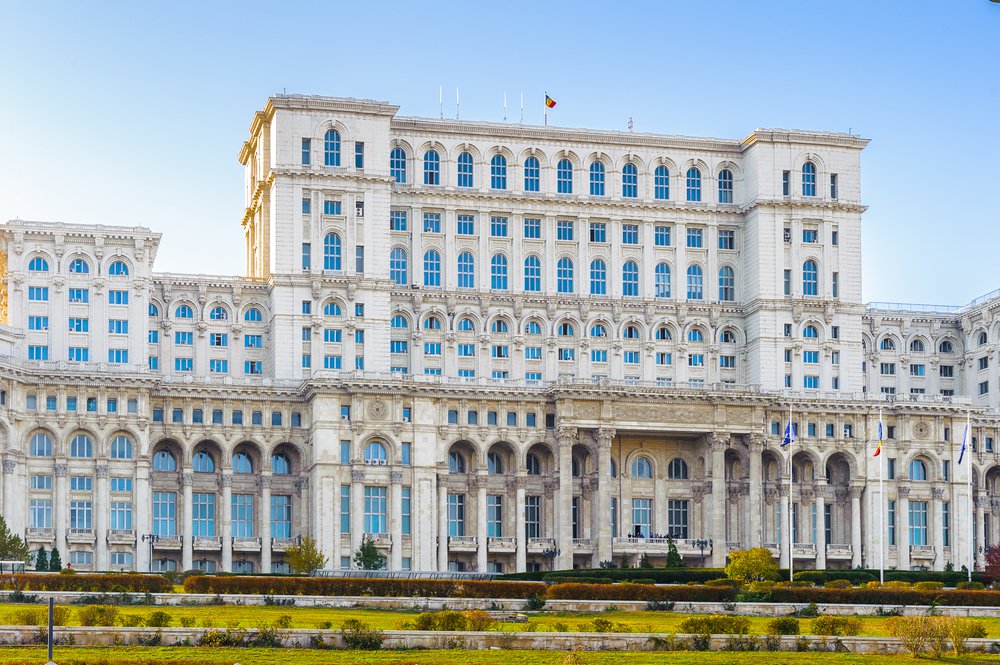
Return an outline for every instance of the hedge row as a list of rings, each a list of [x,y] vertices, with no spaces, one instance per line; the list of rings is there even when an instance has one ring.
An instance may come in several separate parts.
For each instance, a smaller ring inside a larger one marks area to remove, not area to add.
[[[683,586],[659,586],[639,584],[588,584],[566,583],[553,585],[548,588],[546,598],[553,600],[615,600],[697,602],[722,602],[736,600],[737,590],[731,587]]]
[[[889,605],[928,605],[932,604],[950,606],[1000,606],[1000,591],[960,590],[946,590],[922,591],[907,589],[870,588],[840,589],[812,588],[792,588],[774,588],[768,592],[771,602],[802,603]]]
[[[968,580],[968,574],[958,571],[915,571],[893,570],[884,572],[884,580],[889,581],[901,581],[910,583],[929,582],[939,582],[948,587],[955,587],[959,583]],[[847,580],[856,585],[860,585],[870,581],[878,581],[880,572],[869,570],[842,570],[828,569],[826,570],[806,570],[795,573],[795,580],[811,581],[819,585],[838,579]],[[974,572],[973,579],[977,581],[982,581],[982,575]],[[787,569],[782,577],[787,580]]]
[[[701,568],[674,568],[670,569],[650,568],[643,568],[621,569],[582,569],[520,573],[504,575],[498,579],[505,580],[521,580],[548,581],[553,578],[575,578],[579,577],[593,579],[599,578],[611,581],[633,581],[638,579],[653,580],[658,584],[680,584],[695,583],[700,584],[712,579],[720,578],[725,576],[723,569]]]
[[[363,578],[255,577],[234,576],[218,577],[205,575],[189,577],[184,583],[184,590],[189,593],[280,595],[298,595],[432,597],[502,598],[526,599],[545,596],[546,585],[539,582],[499,582],[483,581]]]
[[[160,575],[130,574],[18,574],[0,576],[0,589],[10,590],[58,591],[107,592],[119,593],[123,592],[146,593],[168,593],[172,591],[172,584],[168,579]]]

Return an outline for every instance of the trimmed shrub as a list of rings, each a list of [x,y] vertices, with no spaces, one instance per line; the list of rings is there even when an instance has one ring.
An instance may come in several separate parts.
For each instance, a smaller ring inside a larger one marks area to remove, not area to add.
[[[631,569],[609,568],[581,569],[555,571],[547,571],[516,573],[501,576],[499,580],[547,580],[551,577],[569,578],[597,578],[604,580],[619,581],[642,579],[652,579],[658,584],[686,584],[690,583],[703,584],[709,580],[724,577],[724,569],[700,568]],[[578,579],[573,580],[579,583]]]
[[[5,622],[7,625],[20,626],[48,626],[48,614],[47,607],[43,609],[19,609],[7,615]],[[57,606],[53,608],[53,625],[58,626],[63,626],[67,624],[70,614],[70,608]]]
[[[751,582],[746,588],[748,591],[755,592],[767,592],[774,588],[776,584],[774,581],[767,580],[763,581]]]
[[[771,592],[772,602],[790,603],[849,604],[882,605],[929,605],[934,604],[948,606],[980,606],[995,607],[1000,606],[1000,591],[978,590],[957,590],[919,591],[912,589],[897,589],[881,587],[867,587],[847,589],[774,588]]]
[[[577,584],[557,584],[548,588],[547,598],[551,600],[623,600],[654,601],[693,602],[701,601],[714,602],[735,601],[738,590],[729,587],[687,586],[661,586],[630,584],[599,585]]]
[[[109,605],[91,605],[80,608],[77,613],[81,626],[99,626],[101,627],[112,626],[119,624],[120,612],[117,607]]]
[[[921,591],[939,590],[944,588],[944,583],[937,581],[921,581],[913,584],[914,590]]]
[[[959,590],[984,590],[985,586],[982,582],[974,581],[964,581],[958,583],[956,587]]]
[[[740,588],[743,584],[738,580],[726,578],[718,578],[720,579],[715,579],[705,582],[705,586],[716,587],[723,587]]]
[[[167,593],[172,592],[172,586],[169,580],[159,575],[137,574],[91,574],[63,575],[58,574],[27,574],[7,575],[0,578],[0,589],[9,590],[74,591],[90,592]]]
[[[861,620],[855,617],[847,616],[821,616],[812,620],[810,628],[813,634],[827,636],[854,636],[859,634],[863,627]]]
[[[680,632],[694,634],[733,634],[741,635],[749,633],[750,623],[748,618],[740,616],[724,615],[691,616],[679,625]]]
[[[146,619],[146,625],[149,627],[155,627],[160,628],[169,626],[172,620],[172,616],[166,612],[157,610],[151,613]]]
[[[767,624],[767,633],[770,635],[800,635],[800,623],[798,619],[793,617],[780,617],[771,620]]]
[[[183,584],[187,593],[259,595],[301,595],[419,597],[511,598],[526,599],[536,596],[544,596],[547,587],[541,582],[513,582],[372,578],[319,578],[297,577],[211,576],[204,575],[188,577]]]
[[[850,581],[841,579],[828,581],[824,584],[824,588],[833,589],[849,589],[853,587]]]
[[[341,633],[345,648],[349,649],[370,650],[377,650],[381,648],[384,637],[381,631],[371,629],[368,625],[356,619],[349,619],[344,621],[341,629]]]

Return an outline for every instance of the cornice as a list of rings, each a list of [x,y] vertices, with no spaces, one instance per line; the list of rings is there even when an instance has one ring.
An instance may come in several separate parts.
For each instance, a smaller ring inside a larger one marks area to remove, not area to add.
[[[72,241],[76,239],[88,240],[99,236],[106,241],[115,241],[134,247],[137,239],[159,242],[163,234],[154,232],[147,227],[137,226],[133,227],[110,225],[34,221],[15,218],[6,222],[0,223],[0,234],[7,236],[13,233],[22,233],[26,239],[36,236],[50,237],[58,235],[62,237],[64,241]]]
[[[777,198],[765,197],[757,197],[740,205],[738,212],[745,215],[754,209],[803,209],[848,212],[854,214],[862,214],[867,211],[868,206],[857,202],[849,202],[837,199],[786,197]]]

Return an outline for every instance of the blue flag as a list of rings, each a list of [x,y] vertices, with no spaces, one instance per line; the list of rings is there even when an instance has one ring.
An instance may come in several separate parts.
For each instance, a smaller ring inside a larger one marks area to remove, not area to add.
[[[961,464],[965,453],[967,449],[969,438],[969,428],[967,424],[963,438],[958,461],[957,463]]]
[[[784,436],[780,445],[783,447],[787,446],[796,440],[796,435],[794,426],[790,418],[789,418],[784,431]]]

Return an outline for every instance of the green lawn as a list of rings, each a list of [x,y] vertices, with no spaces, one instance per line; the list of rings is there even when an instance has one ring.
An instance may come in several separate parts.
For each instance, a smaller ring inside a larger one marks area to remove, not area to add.
[[[137,647],[110,647],[106,648],[58,648],[54,654],[55,661],[61,665],[231,665],[238,662],[247,665],[440,665],[509,665],[513,662],[525,665],[619,665],[626,657],[630,665],[649,665],[667,663],[674,665],[759,665],[763,659],[770,665],[838,664],[907,665],[932,662],[963,663],[979,663],[996,662],[997,656],[950,658],[935,662],[928,658],[916,659],[902,655],[882,656],[817,653],[785,653],[679,652],[663,653],[631,652],[626,656],[619,652],[579,652],[575,653],[528,651],[378,651],[374,652],[271,649],[223,649],[168,647],[149,648]],[[46,663],[45,648],[0,647],[0,665]]]
[[[283,615],[291,616],[291,628],[318,629],[328,622],[332,628],[339,628],[345,619],[358,619],[375,629],[384,630],[405,629],[418,613],[413,611],[372,610],[368,609],[328,609],[309,607],[279,606],[245,606],[222,605],[218,606],[123,606],[118,609],[124,615],[132,614],[145,616],[155,611],[163,611],[172,616],[170,627],[181,627],[181,617],[193,617],[195,627],[227,628],[232,627],[252,628],[271,625]],[[607,612],[585,613],[555,612],[526,613],[530,619],[526,622],[501,624],[498,629],[506,631],[584,631],[590,629],[593,619],[598,618],[622,625],[613,627],[613,632],[644,632],[673,633],[680,632],[680,623],[687,617],[696,615],[668,612],[642,612]],[[0,608],[0,624],[13,624],[16,611],[30,610],[45,613],[43,605],[3,604]],[[885,627],[886,617],[861,617],[864,624],[863,636],[886,637]],[[987,630],[987,637],[995,639],[1000,638],[1000,618],[980,618]],[[767,634],[768,617],[749,617],[752,633]],[[81,606],[67,606],[71,609],[68,625],[79,625],[78,611]],[[803,634],[809,634],[810,619],[801,619],[800,624]]]

